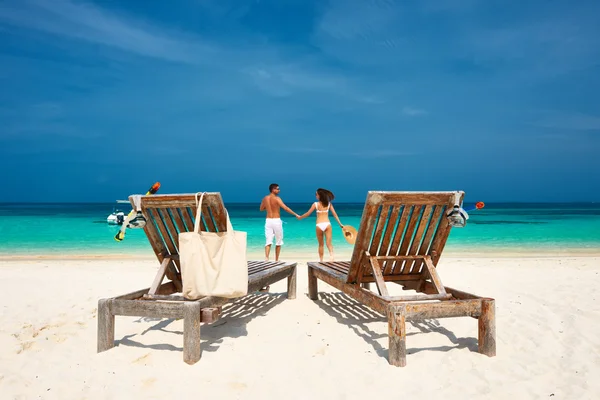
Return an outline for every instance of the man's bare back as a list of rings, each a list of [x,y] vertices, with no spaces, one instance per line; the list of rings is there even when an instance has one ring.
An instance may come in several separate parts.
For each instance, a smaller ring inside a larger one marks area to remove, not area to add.
[[[283,204],[280,198],[273,194],[269,194],[263,198],[261,206],[261,210],[266,210],[267,213],[266,218],[280,218],[280,213],[281,205]]]

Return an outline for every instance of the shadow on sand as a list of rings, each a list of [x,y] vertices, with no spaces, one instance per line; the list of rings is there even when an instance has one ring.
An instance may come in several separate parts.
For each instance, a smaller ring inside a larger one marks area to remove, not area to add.
[[[386,317],[343,293],[325,293],[321,292],[316,303],[331,316],[336,318],[337,322],[349,327],[351,329],[366,342],[373,347],[375,351],[379,356],[387,359],[389,353],[386,340],[386,348],[382,347],[378,340],[382,339],[387,339],[387,328],[386,333],[382,334],[369,329],[368,324],[375,322],[387,323]],[[431,320],[415,321],[410,321],[407,323],[419,330],[419,332],[409,332],[406,336],[410,336],[433,332],[442,334],[449,339],[453,346],[444,346],[420,348],[411,348],[409,339],[407,341],[407,353],[412,354],[423,351],[448,351],[452,349],[458,349],[467,348],[473,352],[477,352],[478,347],[476,338],[457,338],[452,332],[441,326],[436,318]]]
[[[244,297],[237,299],[223,307],[220,319],[212,324],[202,324],[201,331],[201,343],[202,351],[216,351],[225,337],[235,338],[247,335],[246,324],[254,318],[266,314],[270,309],[286,300],[287,293],[252,293]],[[176,346],[164,343],[158,344],[144,344],[132,339],[139,334],[131,334],[115,342],[116,345],[130,346],[158,350],[183,351],[183,347]],[[170,334],[184,335],[182,330],[169,329],[170,325],[177,320],[173,319],[149,318],[140,318],[135,322],[158,322],[144,331],[139,335],[144,335],[152,331],[161,331]]]

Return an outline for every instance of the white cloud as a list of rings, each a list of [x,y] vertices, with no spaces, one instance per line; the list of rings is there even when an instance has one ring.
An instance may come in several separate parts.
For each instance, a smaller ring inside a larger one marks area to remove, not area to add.
[[[20,0],[7,2],[0,10],[0,22],[14,26],[35,30],[67,38],[100,44],[144,56],[171,61],[197,64],[198,63],[209,62],[210,58],[219,56],[219,51],[195,37],[176,32],[170,32],[139,20],[127,19],[101,9],[90,3],[73,2],[66,0]]]

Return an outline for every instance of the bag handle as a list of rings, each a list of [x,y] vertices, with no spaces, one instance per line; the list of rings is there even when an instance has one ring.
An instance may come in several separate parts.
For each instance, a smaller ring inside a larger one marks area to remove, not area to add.
[[[194,231],[195,233],[199,233],[199,225],[201,218],[201,212],[202,208],[201,208],[203,197],[206,192],[202,192],[200,199],[200,201],[198,201],[198,196],[199,192],[195,194],[197,209],[195,221],[194,226]],[[233,227],[230,220],[229,215],[227,210],[225,209],[226,218],[227,234],[233,234]]]
[[[194,225],[194,231],[195,233],[199,233],[199,229],[200,225],[202,208],[202,203],[205,192],[202,192],[201,195],[199,202],[198,200],[198,196],[199,192],[195,194],[195,195],[197,210]]]

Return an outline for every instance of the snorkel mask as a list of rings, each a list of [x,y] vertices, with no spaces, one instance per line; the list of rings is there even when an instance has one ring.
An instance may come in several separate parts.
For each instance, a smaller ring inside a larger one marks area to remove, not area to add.
[[[469,217],[468,213],[461,207],[460,202],[460,194],[457,192],[455,195],[455,199],[453,209],[447,212],[447,218],[450,226],[454,227],[458,227],[462,228],[466,225],[466,221],[470,218]]]
[[[138,228],[144,228],[146,224],[146,219],[142,213],[141,208],[141,197],[138,195],[133,196],[133,200],[135,207],[136,211],[136,215],[128,221],[127,228],[133,229]]]
[[[136,215],[134,218],[130,220],[128,226],[127,224],[127,228],[144,228],[146,224],[146,219],[143,215],[141,211],[137,211]]]

